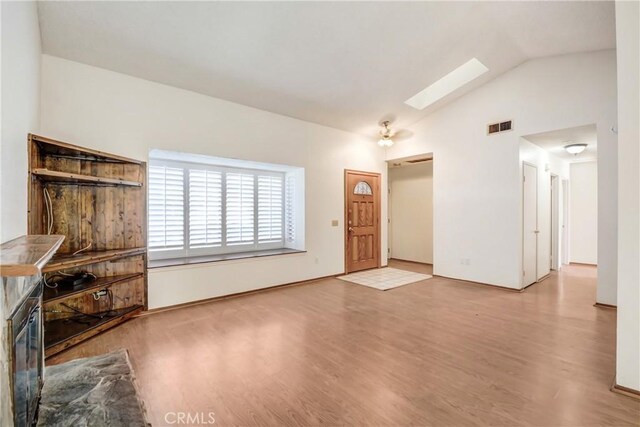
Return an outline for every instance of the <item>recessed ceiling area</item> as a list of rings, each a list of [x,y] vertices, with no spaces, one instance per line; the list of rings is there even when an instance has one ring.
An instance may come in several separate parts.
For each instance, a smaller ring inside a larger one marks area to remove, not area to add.
[[[615,48],[614,2],[254,2],[158,2],[46,1],[38,4],[43,53],[208,95],[315,123],[363,134],[377,135],[380,119],[389,113],[399,117],[394,127],[409,126],[442,106],[529,59],[547,56]],[[406,100],[471,59],[476,58],[490,70],[421,111],[404,104]]]
[[[534,144],[539,146],[554,155],[570,163],[597,161],[597,129],[595,124],[557,130],[525,136],[523,138]],[[564,148],[568,144],[579,144],[581,143],[587,144],[587,148],[581,153],[576,155],[568,153]]]

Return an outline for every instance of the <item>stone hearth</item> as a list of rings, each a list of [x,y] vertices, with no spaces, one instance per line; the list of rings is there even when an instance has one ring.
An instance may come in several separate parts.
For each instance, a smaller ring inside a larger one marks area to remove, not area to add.
[[[144,405],[138,394],[133,373],[126,350],[120,350],[105,355],[73,360],[59,365],[47,366],[45,373],[46,378],[43,389],[39,410],[38,426],[70,426],[79,427],[86,426],[99,427],[103,426],[116,427],[127,427],[148,426]]]

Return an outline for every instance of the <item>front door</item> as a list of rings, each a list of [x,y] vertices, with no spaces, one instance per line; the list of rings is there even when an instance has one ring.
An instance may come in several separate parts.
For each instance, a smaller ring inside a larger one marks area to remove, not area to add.
[[[380,267],[380,174],[374,173],[345,170],[345,269],[347,273],[367,269]]]

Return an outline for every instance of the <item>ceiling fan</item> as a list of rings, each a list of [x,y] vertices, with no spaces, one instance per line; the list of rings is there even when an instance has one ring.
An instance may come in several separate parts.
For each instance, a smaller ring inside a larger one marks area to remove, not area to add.
[[[394,141],[400,140],[408,138],[412,136],[411,132],[403,129],[395,131],[390,128],[391,123],[391,119],[385,119],[378,123],[380,127],[378,144],[382,147],[391,147],[394,143]]]

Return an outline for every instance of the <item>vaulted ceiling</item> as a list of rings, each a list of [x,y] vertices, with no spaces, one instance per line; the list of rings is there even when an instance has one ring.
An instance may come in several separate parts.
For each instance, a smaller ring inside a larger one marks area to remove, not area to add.
[[[44,53],[162,83],[324,125],[365,134],[375,134],[379,120],[390,115],[397,117],[397,126],[408,126],[445,104],[502,73],[532,58],[615,47],[614,2],[63,2],[46,1],[38,4]],[[473,57],[478,58],[490,71],[421,112],[405,105],[404,101]]]

